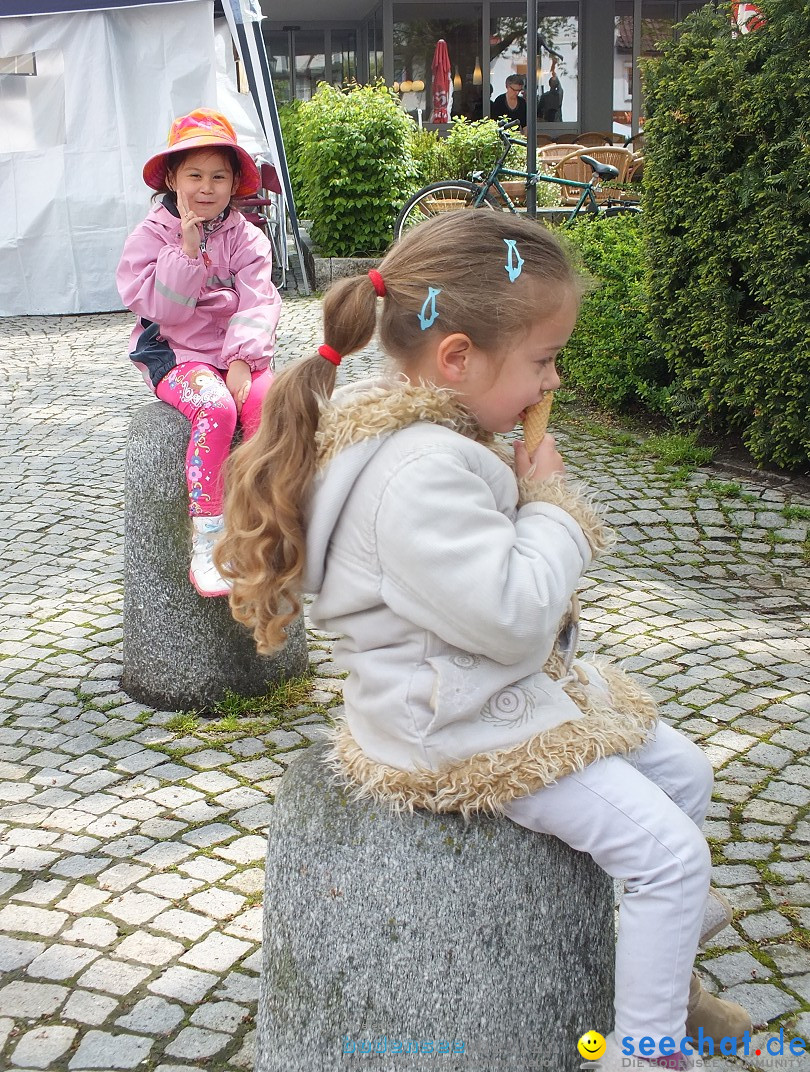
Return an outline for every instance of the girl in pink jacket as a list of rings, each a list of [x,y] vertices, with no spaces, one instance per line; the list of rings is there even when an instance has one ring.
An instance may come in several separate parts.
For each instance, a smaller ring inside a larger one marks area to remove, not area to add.
[[[201,108],[172,122],[166,149],[149,159],[143,169],[144,181],[164,197],[127,239],[116,275],[121,300],[138,316],[131,338],[130,356],[157,397],[179,410],[191,420],[191,434],[185,462],[193,529],[190,580],[202,596],[226,596],[230,586],[212,563],[213,544],[222,531],[222,471],[238,421],[247,438],[258,428],[262,401],[273,379],[272,362],[281,301],[271,279],[272,257],[269,239],[238,212],[231,199],[254,194],[260,183],[255,161],[237,143],[232,125],[218,112]]]

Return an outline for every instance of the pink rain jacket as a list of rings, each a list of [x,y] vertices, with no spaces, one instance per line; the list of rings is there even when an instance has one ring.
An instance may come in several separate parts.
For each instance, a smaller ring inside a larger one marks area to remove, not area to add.
[[[183,252],[180,226],[174,203],[165,198],[127,238],[116,275],[121,300],[139,317],[131,335],[131,357],[153,390],[171,368],[184,361],[200,360],[224,370],[236,359],[245,360],[254,372],[272,363],[276,330],[282,301],[271,279],[272,253],[268,238],[237,211],[231,209],[221,225],[206,237],[206,252],[211,264],[206,265],[202,253],[193,261]]]

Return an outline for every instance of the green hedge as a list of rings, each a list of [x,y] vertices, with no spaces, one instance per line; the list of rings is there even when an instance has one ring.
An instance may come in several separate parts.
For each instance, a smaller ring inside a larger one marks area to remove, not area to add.
[[[366,86],[352,85],[340,90],[322,82],[313,98],[300,109],[300,170],[302,194],[307,213],[312,220],[311,238],[323,256],[348,256],[380,253],[391,243],[396,215],[413,183],[415,171],[410,145],[413,123],[399,105],[395,94],[382,83]]]
[[[810,458],[810,59],[810,6],[806,0],[758,0],[767,25],[744,36],[731,34],[729,5],[707,5],[688,17],[677,40],[665,47],[662,57],[644,64],[644,79],[648,116],[645,147],[645,196],[649,305],[653,332],[674,373],[673,406],[675,416],[714,430],[738,429],[755,458],[793,468]]]
[[[582,220],[563,233],[567,242],[574,248],[576,257],[593,281],[593,288],[584,298],[576,328],[561,357],[563,383],[581,390],[604,409],[620,410],[641,403],[653,410],[666,410],[669,375],[665,359],[650,337],[645,281],[642,217],[629,213],[612,217],[601,216]]]

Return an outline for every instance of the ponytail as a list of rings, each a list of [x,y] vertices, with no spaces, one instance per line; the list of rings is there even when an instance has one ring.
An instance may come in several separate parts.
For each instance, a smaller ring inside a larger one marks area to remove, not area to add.
[[[317,463],[315,440],[322,403],[330,398],[335,386],[337,360],[367,346],[376,328],[376,288],[366,275],[342,280],[329,289],[322,304],[326,358],[321,352],[298,361],[281,372],[264,399],[260,428],[253,436],[231,453],[226,470],[225,534],[215,550],[215,561],[222,574],[233,582],[229,605],[235,618],[253,630],[259,652],[267,653],[284,646],[286,628],[301,611],[301,583],[305,565],[305,516]]]

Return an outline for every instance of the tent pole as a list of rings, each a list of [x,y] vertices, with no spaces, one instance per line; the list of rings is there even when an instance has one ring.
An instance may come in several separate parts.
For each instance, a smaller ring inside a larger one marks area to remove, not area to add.
[[[285,209],[290,222],[295,246],[299,258],[304,294],[309,296],[315,279],[311,277],[311,256],[303,245],[300,234],[289,172],[266,50],[261,32],[260,20],[247,14],[245,10],[248,0],[224,0],[223,8],[247,76],[249,85],[266,137],[273,140],[279,162],[284,195]],[[247,23],[252,27],[252,32],[248,32]]]

